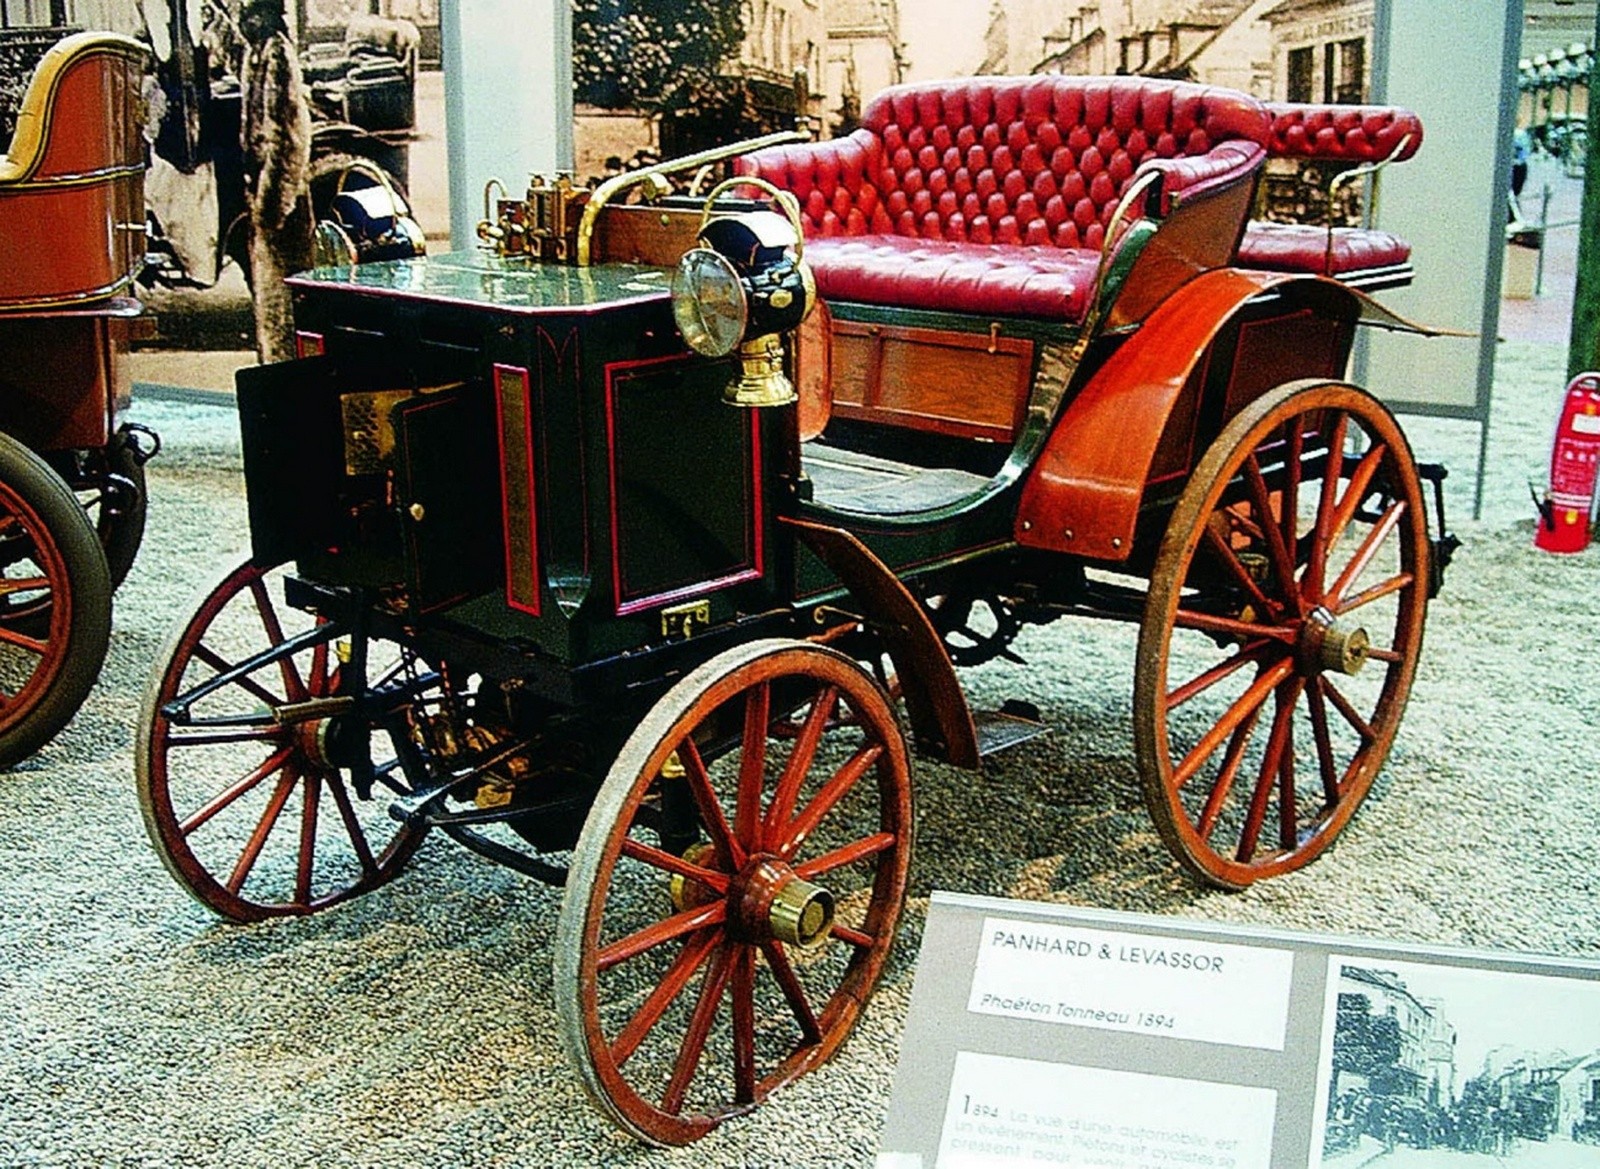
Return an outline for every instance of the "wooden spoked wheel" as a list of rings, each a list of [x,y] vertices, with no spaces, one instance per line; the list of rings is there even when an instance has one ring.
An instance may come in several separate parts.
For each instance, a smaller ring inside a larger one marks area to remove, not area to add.
[[[363,694],[395,721],[390,733],[414,737],[437,695],[437,684],[411,653],[371,638],[362,645],[282,602],[282,573],[246,563],[228,573],[171,641],[144,697],[135,755],[138,794],[148,834],[169,871],[202,905],[238,922],[315,912],[377,887],[399,872],[421,841],[423,833],[388,816],[391,799],[410,790],[395,757],[394,741],[357,711],[355,700]],[[360,651],[368,662],[364,687],[350,672]],[[370,776],[360,764],[364,757],[375,762]]]
[[[106,561],[92,526],[65,482],[36,454],[9,436],[0,434],[0,767],[8,767],[39,749],[66,725],[89,695],[107,653],[111,619],[111,586]]]
[[[597,796],[575,852],[558,928],[554,982],[565,1047],[596,1105],[636,1137],[655,1144],[686,1144],[826,1060],[847,1036],[883,969],[904,897],[911,849],[911,786],[904,741],[887,698],[862,667],[837,652],[804,642],[768,639],[727,651],[685,677],[662,698],[626,743]],[[671,824],[687,820],[689,844]]]
[[[1160,834],[1185,866],[1205,880],[1233,889],[1302,866],[1328,846],[1365,796],[1393,741],[1410,688],[1422,642],[1429,575],[1427,525],[1421,489],[1408,445],[1390,413],[1367,393],[1347,385],[1306,380],[1277,388],[1239,412],[1205,454],[1175,508],[1153,570],[1139,638],[1134,701],[1135,741],[1146,796]]]

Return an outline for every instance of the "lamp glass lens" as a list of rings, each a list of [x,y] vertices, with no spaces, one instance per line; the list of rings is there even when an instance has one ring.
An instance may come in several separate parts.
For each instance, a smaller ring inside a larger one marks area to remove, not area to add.
[[[673,281],[672,302],[675,321],[686,343],[696,352],[705,356],[720,357],[732,352],[742,340],[748,318],[748,304],[741,280],[729,260],[709,249],[696,247],[683,255]]]

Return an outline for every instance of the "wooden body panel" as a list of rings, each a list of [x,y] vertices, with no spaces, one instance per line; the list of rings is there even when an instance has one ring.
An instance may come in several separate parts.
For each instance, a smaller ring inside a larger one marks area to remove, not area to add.
[[[1335,283],[1320,278],[1220,269],[1200,276],[1176,291],[1104,363],[1066,408],[1025,483],[1016,517],[1016,539],[1021,545],[1114,562],[1125,561],[1133,551],[1135,530],[1149,482],[1186,475],[1202,446],[1231,413],[1269,387],[1302,376],[1339,377],[1361,305],[1355,296]],[[1276,293],[1291,323],[1244,328],[1238,353],[1225,354],[1226,367],[1215,366],[1215,344],[1252,299]],[[1226,407],[1202,422],[1201,396],[1206,385],[1221,378]]]
[[[833,414],[840,418],[902,426],[932,433],[1010,443],[1015,438],[1025,409],[1032,374],[1033,342],[1009,336],[979,334],[863,323],[835,318],[832,335],[831,384]]]
[[[58,313],[32,316],[0,316],[0,430],[38,451],[104,447],[110,440],[118,415],[130,402],[131,386],[126,360],[131,322],[126,316],[84,313]]]
[[[143,145],[140,88],[144,50],[132,39],[112,35],[84,33],[65,38],[42,59],[24,99],[9,152],[0,157],[0,257],[0,309],[69,305],[111,296],[129,283],[144,259]]]

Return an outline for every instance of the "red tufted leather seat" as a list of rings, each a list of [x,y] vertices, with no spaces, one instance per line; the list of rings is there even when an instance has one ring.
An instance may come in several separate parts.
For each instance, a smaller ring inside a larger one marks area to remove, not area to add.
[[[893,87],[868,103],[861,128],[843,139],[768,149],[738,160],[739,173],[758,175],[799,197],[807,239],[807,252],[824,298],[988,314],[1015,314],[1078,322],[1084,319],[1106,227],[1121,196],[1141,167],[1162,175],[1152,207],[1159,212],[1223,186],[1252,180],[1265,157],[1268,118],[1257,101],[1234,91],[1151,79],[1036,76],[974,79]]]
[[[1421,121],[1414,112],[1397,107],[1268,103],[1271,126],[1268,146],[1270,157],[1342,162],[1351,168],[1390,160],[1403,161],[1416,153],[1424,136]],[[1374,229],[1336,227],[1331,235],[1326,227],[1253,221],[1247,227],[1239,249],[1239,265],[1273,271],[1315,273],[1344,278],[1401,268],[1410,261],[1410,243],[1392,234]]]

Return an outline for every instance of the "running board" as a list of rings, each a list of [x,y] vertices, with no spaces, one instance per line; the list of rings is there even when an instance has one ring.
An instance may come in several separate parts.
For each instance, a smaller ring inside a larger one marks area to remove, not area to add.
[[[1032,704],[1013,700],[1006,702],[1000,711],[973,711],[979,757],[985,758],[1043,735],[1049,729],[1039,719],[1037,709]]]

